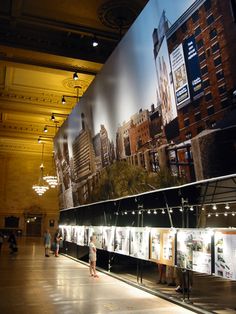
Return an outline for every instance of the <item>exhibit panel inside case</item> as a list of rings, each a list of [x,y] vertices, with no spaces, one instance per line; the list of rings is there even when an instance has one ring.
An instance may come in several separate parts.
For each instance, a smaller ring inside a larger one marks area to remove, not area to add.
[[[114,252],[122,254],[126,255],[129,255],[130,233],[130,228],[128,227],[116,227],[115,232]]]
[[[102,247],[105,251],[106,250],[110,252],[113,252],[114,250],[114,245],[115,231],[115,227],[111,226],[113,227],[103,227]]]
[[[218,276],[233,280],[236,280],[236,231],[231,231],[221,229],[223,230],[217,230],[215,233],[214,241],[215,255],[215,275]]]
[[[192,270],[197,272],[210,274],[212,273],[211,266],[211,256],[212,231],[201,229],[181,229],[183,230],[178,230],[177,235],[177,266],[181,268]]]
[[[150,228],[134,227],[133,226],[130,230],[130,256],[132,256],[140,259],[149,260],[149,242]]]
[[[76,226],[77,235],[76,240],[77,245],[84,246],[84,236],[85,230],[84,226]]]
[[[89,229],[89,241],[90,243],[90,238],[93,234],[95,237],[95,245],[97,249],[102,249],[103,247],[102,248],[103,238],[103,227],[101,226],[90,226]]]
[[[150,235],[150,259],[155,262],[164,264],[170,266],[174,266],[175,258],[175,237],[176,231],[171,229],[170,229],[151,228]]]
[[[62,225],[64,226],[59,226],[61,231],[62,237],[64,241],[71,242],[71,236],[72,230],[72,226],[68,225]]]

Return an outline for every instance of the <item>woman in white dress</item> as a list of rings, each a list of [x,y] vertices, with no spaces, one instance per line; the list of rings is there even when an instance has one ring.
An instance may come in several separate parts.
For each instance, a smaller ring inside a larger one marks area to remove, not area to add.
[[[96,272],[96,259],[97,261],[96,247],[94,243],[95,241],[95,237],[93,234],[90,238],[89,249],[89,257],[90,269],[89,267],[90,271],[90,275],[95,277],[97,278],[98,276]]]

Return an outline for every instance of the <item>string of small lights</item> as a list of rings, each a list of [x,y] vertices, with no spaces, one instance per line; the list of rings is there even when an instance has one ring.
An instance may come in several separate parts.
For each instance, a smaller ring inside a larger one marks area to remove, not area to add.
[[[218,217],[220,215],[228,216],[229,215],[235,216],[236,212],[234,211],[230,211],[230,205],[234,203],[214,203],[212,204],[196,205],[192,205],[172,207],[169,208],[169,213],[171,214],[177,211],[182,212],[187,211],[191,212],[195,212],[197,209],[201,209],[201,211],[206,211],[205,215],[208,217],[214,216]],[[120,215],[122,216],[131,214],[132,215],[140,215],[145,214],[152,215],[156,215],[159,213],[164,214],[168,213],[168,212],[167,208],[151,208],[143,209],[143,205],[138,205],[138,209],[132,210],[119,210],[114,212],[114,214],[118,216]],[[217,212],[218,207],[216,207],[220,205],[224,205],[224,209],[227,210],[222,212]],[[213,211],[209,212],[209,206]]]

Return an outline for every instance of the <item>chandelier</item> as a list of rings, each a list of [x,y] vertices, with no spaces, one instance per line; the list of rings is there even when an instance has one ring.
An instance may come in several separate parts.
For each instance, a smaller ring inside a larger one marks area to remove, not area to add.
[[[51,170],[51,174],[49,173],[48,175],[44,176],[43,175],[43,180],[45,180],[51,188],[55,188],[58,184],[58,181],[57,176],[53,175],[55,172],[54,159],[54,155],[52,155],[52,161]]]
[[[32,187],[35,192],[40,196],[42,196],[49,188],[49,186],[44,184],[43,177],[43,171],[44,167],[43,162],[44,146],[44,144],[42,144],[42,156],[40,168],[40,174],[38,184],[33,185],[33,187]]]
[[[45,176],[42,178],[48,183],[51,188],[55,188],[58,184],[58,181],[56,176],[52,176],[49,175]]]

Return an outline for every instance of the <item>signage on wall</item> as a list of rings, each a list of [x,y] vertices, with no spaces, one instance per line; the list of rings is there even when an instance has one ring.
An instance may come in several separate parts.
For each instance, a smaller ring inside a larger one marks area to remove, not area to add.
[[[194,36],[191,36],[183,42],[183,49],[184,51],[187,70],[189,86],[191,98],[194,99],[198,98],[202,93],[203,91],[202,86],[202,82],[200,68],[197,50],[196,44]]]
[[[173,50],[173,51],[170,55],[171,65],[173,77],[177,107],[184,103],[188,100],[190,99],[190,95],[189,88],[187,73],[184,55],[183,46],[181,43],[177,48]]]

